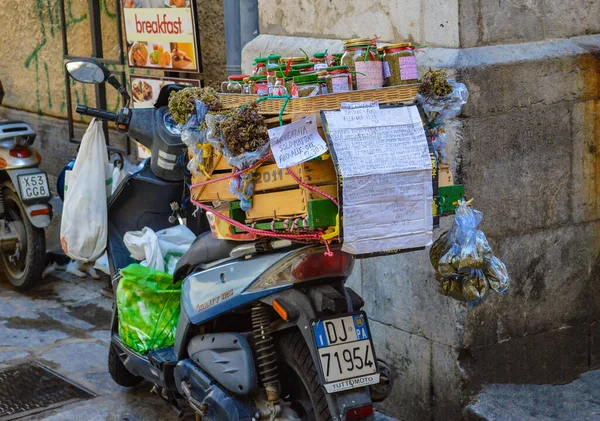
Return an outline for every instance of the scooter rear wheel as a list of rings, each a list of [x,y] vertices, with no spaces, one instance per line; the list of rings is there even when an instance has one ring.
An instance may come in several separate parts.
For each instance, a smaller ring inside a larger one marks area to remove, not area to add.
[[[109,372],[113,380],[119,385],[125,387],[132,387],[137,385],[143,381],[144,379],[141,377],[136,376],[127,370],[127,369],[119,357],[117,347],[111,344],[109,348],[108,363]]]
[[[26,214],[25,208],[17,194],[9,188],[3,188],[2,192],[4,200],[5,214],[4,216],[7,222],[12,222],[19,238],[19,252],[1,252],[1,258],[6,276],[12,285],[21,290],[26,290],[31,288],[39,283],[45,267],[45,256],[46,250],[44,229],[34,227]]]
[[[331,421],[332,419],[325,396],[325,392],[320,383],[318,374],[308,347],[300,331],[295,329],[285,333],[277,338],[277,345],[281,375],[280,379],[282,390],[281,396],[290,397],[285,399],[291,402],[291,407],[303,421]]]

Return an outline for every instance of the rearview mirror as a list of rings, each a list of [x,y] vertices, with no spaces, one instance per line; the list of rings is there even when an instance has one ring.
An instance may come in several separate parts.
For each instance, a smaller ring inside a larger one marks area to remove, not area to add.
[[[66,69],[69,75],[78,82],[89,84],[99,84],[105,82],[110,76],[109,70],[99,63],[91,59],[78,59],[66,63]]]

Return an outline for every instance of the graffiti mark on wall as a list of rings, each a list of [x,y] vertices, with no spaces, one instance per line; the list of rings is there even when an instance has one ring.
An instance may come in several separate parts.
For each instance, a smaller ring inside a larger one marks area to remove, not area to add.
[[[24,62],[25,69],[34,72],[36,109],[38,114],[42,114],[43,109],[51,110],[57,107],[64,116],[66,106],[64,95],[64,86],[61,85],[60,98],[56,94],[56,80],[64,80],[64,69],[62,61],[62,49],[61,53],[61,60],[50,60],[44,56],[50,44],[61,43],[60,0],[36,0],[36,9],[38,25],[39,42],[33,46]],[[77,15],[73,7],[73,0],[65,0],[65,26],[67,31],[80,24],[89,25],[88,14],[84,11]],[[76,83],[72,83],[73,98],[79,103],[89,106],[86,85]],[[102,14],[111,20],[116,20],[114,1],[100,0],[100,9]],[[116,102],[113,111],[118,110],[120,104]],[[55,92],[51,90],[52,85],[51,80],[55,85]]]

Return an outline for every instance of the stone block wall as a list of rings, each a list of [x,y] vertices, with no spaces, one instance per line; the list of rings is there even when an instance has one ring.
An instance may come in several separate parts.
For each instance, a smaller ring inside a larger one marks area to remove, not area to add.
[[[492,2],[471,0],[452,2],[367,1],[363,2],[305,1],[264,0],[260,2],[261,35],[243,50],[243,67],[248,70],[254,57],[265,53],[297,54],[299,45],[309,53],[326,49],[340,52],[344,38],[379,35],[386,42],[408,40],[445,48],[431,48],[417,59],[421,68],[442,67],[469,88],[470,98],[461,116],[450,126],[450,153],[457,182],[465,183],[467,197],[475,197],[474,206],[484,212],[483,228],[498,256],[506,263],[512,280],[511,291],[503,297],[492,294],[482,306],[471,309],[438,294],[427,251],[364,260],[357,265],[350,283],[364,298],[375,337],[378,355],[390,361],[397,379],[392,396],[379,409],[402,420],[459,420],[467,416],[465,408],[478,390],[490,383],[561,383],[571,381],[584,371],[600,367],[599,293],[600,289],[599,173],[600,109],[600,35],[586,35],[600,32],[596,2],[525,1]],[[445,218],[439,232],[449,227],[453,218]]]

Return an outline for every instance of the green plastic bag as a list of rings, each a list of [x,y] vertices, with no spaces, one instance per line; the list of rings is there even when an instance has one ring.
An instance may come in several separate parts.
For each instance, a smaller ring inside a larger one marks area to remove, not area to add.
[[[122,277],[118,285],[116,293],[116,300],[118,308],[118,328],[121,341],[127,346],[137,352],[143,354],[155,349],[171,346],[175,341],[175,334],[180,311],[180,304],[181,282],[173,284],[173,277],[169,274],[136,264],[128,266],[121,271]]]

